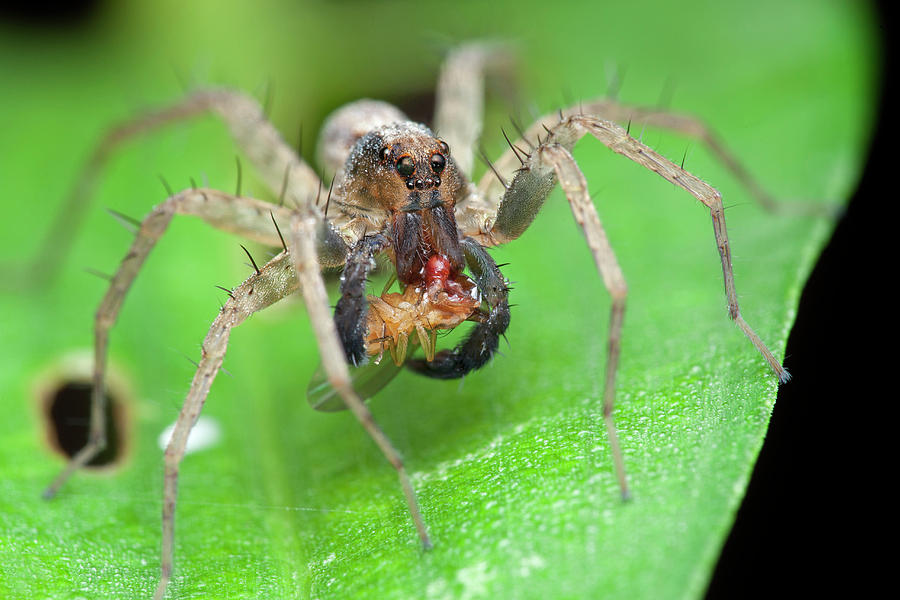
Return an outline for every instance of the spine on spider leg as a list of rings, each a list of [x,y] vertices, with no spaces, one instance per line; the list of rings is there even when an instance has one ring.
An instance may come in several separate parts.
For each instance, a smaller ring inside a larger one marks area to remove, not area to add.
[[[335,308],[334,321],[348,362],[356,366],[364,364],[368,360],[365,341],[368,302],[365,295],[365,288],[368,276],[375,266],[374,256],[388,245],[388,240],[380,234],[361,238],[349,253],[341,278],[341,296]]]
[[[463,341],[452,350],[445,350],[437,353],[431,362],[420,359],[412,360],[407,363],[410,369],[425,376],[441,379],[450,379],[459,378],[484,366],[497,351],[500,337],[504,334],[510,323],[507,283],[493,259],[480,244],[470,238],[466,238],[460,242],[470,271],[482,296],[492,309],[486,319],[478,324]]]

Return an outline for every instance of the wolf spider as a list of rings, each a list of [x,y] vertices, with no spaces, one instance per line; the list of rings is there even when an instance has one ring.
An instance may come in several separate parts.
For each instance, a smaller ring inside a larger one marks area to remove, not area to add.
[[[395,366],[404,363],[409,345],[422,344],[425,357],[405,361],[416,373],[435,378],[460,378],[490,361],[510,322],[507,281],[486,249],[519,238],[534,220],[551,191],[559,183],[584,234],[598,272],[612,298],[602,409],[622,498],[630,496],[613,418],[614,393],[627,291],[625,280],[588,192],[587,182],[570,151],[585,133],[685,190],[709,208],[722,267],[729,314],[782,382],[790,376],[740,314],[720,192],[630,136],[628,130],[613,122],[633,119],[702,139],[765,206],[773,203],[699,121],[674,114],[625,106],[612,100],[596,100],[544,116],[526,130],[493,165],[477,185],[470,183],[475,145],[481,130],[484,76],[488,70],[504,62],[503,53],[487,45],[471,44],[452,51],[439,76],[434,132],[385,103],[361,99],[331,114],[320,136],[319,158],[323,171],[336,173],[326,202],[319,201],[323,183],[309,165],[284,142],[254,99],[229,90],[199,90],[173,106],[136,118],[111,131],[94,156],[103,158],[118,142],[166,124],[211,111],[225,121],[236,143],[282,200],[276,204],[212,189],[188,189],[170,196],[141,221],[135,238],[96,313],[91,431],[88,442],[44,493],[51,498],[65,481],[104,447],[104,384],[109,330],[139,269],[175,214],[195,215],[215,227],[283,250],[232,291],[203,341],[201,358],[165,454],[161,574],[155,597],[162,598],[172,574],[177,478],[188,438],[223,361],[231,329],[256,312],[300,290],[320,349],[325,384],[310,387],[310,401],[321,410],[350,409],[396,470],[419,538],[426,549],[432,545],[401,457],[374,420],[363,400],[390,378],[375,376],[355,387],[356,366],[379,363],[386,350]],[[379,254],[390,256],[402,292],[365,296],[366,282]],[[476,322],[468,336],[453,349],[436,350],[435,334],[466,322]],[[332,315],[320,268],[344,266],[336,309]]]

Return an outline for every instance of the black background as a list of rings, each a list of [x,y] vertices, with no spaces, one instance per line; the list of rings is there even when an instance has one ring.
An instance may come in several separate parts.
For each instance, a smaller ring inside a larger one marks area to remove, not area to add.
[[[884,61],[880,99],[872,143],[860,184],[804,289],[796,321],[788,340],[785,363],[794,380],[780,388],[766,440],[746,495],[707,592],[707,599],[758,597],[870,597],[883,594],[887,571],[883,562],[892,555],[894,528],[887,503],[893,493],[886,489],[896,468],[885,460],[890,414],[899,393],[885,385],[889,359],[896,357],[893,311],[896,301],[896,254],[890,246],[894,209],[900,186],[897,164],[897,98],[892,79],[896,72],[895,21],[887,1],[876,4]]]

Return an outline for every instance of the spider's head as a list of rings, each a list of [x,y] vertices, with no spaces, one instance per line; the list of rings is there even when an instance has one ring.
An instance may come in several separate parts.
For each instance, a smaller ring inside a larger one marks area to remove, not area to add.
[[[349,203],[366,211],[405,212],[419,211],[441,205],[451,212],[464,187],[463,179],[451,156],[449,146],[423,125],[411,122],[400,122],[374,129],[360,139],[351,152],[345,167],[344,196]]]
[[[374,129],[361,138],[353,148],[345,166],[343,183],[340,195],[347,210],[387,224],[393,247],[398,278],[406,284],[420,281],[424,269],[424,262],[436,254],[447,258],[454,274],[465,268],[454,216],[455,203],[464,194],[466,187],[464,178],[453,160],[448,145],[423,125],[410,122],[400,122]]]

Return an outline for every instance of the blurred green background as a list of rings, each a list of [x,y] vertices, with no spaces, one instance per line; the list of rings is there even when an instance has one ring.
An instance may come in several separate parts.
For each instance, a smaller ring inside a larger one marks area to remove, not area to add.
[[[180,488],[172,598],[470,598],[695,597],[703,592],[762,441],[775,395],[775,378],[728,319],[708,211],[683,192],[587,140],[575,150],[630,286],[616,414],[635,500],[620,504],[599,409],[609,301],[562,195],[556,191],[533,228],[518,242],[492,252],[515,285],[509,347],[489,367],[461,382],[433,382],[404,373],[371,403],[376,417],[406,458],[437,548],[422,555],[393,472],[351,416],[314,414],[303,395],[318,358],[302,306],[294,299],[261,313],[234,332],[225,366],[204,412],[223,428],[222,443],[185,459]],[[454,43],[475,37],[510,40],[520,55],[518,88],[493,87],[483,142],[490,157],[500,155],[509,114],[528,116],[606,92],[612,71],[625,71],[621,99],[646,106],[661,102],[706,119],[769,191],[784,199],[841,202],[852,191],[869,134],[878,66],[872,16],[861,3],[849,2],[553,2],[162,2],[105,3],[76,29],[0,22],[0,256],[5,266],[32,257],[94,143],[110,124],[205,85],[229,85],[272,100],[270,114],[279,129],[311,158],[316,132],[327,113],[346,101],[365,96],[393,100],[427,120],[441,54]],[[46,444],[37,390],[80,368],[92,341],[92,316],[106,285],[83,268],[113,273],[131,238],[102,208],[140,217],[165,197],[159,174],[179,190],[193,178],[230,191],[235,187],[235,150],[219,122],[206,117],[131,144],[111,161],[71,248],[58,253],[59,271],[49,287],[35,291],[8,275],[0,291],[0,598],[131,598],[151,595],[158,573],[162,464],[157,436],[178,414],[203,337],[224,295],[214,285],[233,286],[249,274],[238,240],[191,220],[176,220],[135,284],[112,336],[111,363],[126,390],[128,454],[118,470],[76,476],[52,503],[38,496],[64,462]],[[746,319],[781,357],[801,286],[833,224],[821,218],[767,215],[701,145],[632,123],[645,142],[718,187],[724,195],[740,299]],[[270,197],[245,167],[244,193]]]

